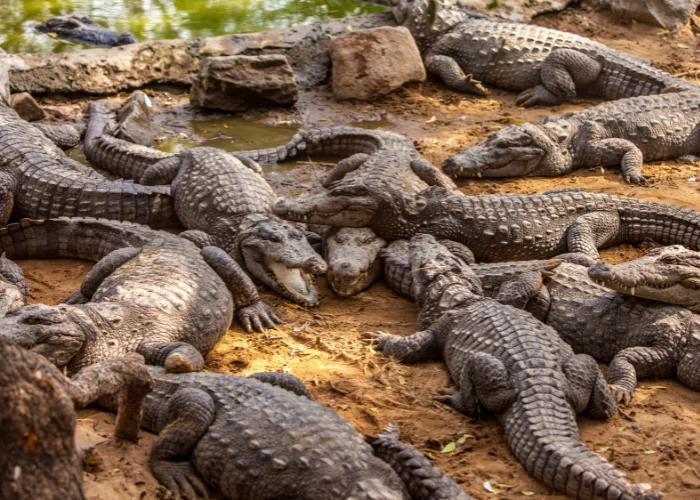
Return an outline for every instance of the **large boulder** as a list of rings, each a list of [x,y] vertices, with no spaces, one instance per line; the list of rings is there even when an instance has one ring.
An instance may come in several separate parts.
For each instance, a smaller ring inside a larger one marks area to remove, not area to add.
[[[135,91],[127,100],[117,114],[118,123],[114,135],[119,138],[138,144],[146,146],[154,146],[154,138],[158,136],[158,128],[154,123],[152,119],[152,103],[149,97],[143,91]]]
[[[0,107],[9,107],[11,98],[10,89],[10,82],[9,71],[10,67],[8,63],[2,59],[2,55],[6,53],[0,49]]]
[[[409,31],[403,27],[382,27],[373,29],[348,33],[333,39],[330,48],[333,77],[333,89],[337,99],[361,99],[365,100],[388,94],[408,82],[425,80],[426,73],[419,50]]]
[[[11,96],[10,102],[11,106],[21,118],[29,122],[42,120],[42,119],[46,118],[46,113],[36,101],[29,93],[23,92]]]
[[[195,77],[190,93],[190,101],[197,106],[236,112],[246,110],[256,106],[291,105],[298,100],[298,89],[291,66],[284,55],[264,55],[262,56],[236,56],[210,57],[202,60],[199,75]]]
[[[593,4],[609,9],[618,16],[652,24],[657,24],[671,31],[677,31],[687,24],[698,7],[700,0],[592,0]]]

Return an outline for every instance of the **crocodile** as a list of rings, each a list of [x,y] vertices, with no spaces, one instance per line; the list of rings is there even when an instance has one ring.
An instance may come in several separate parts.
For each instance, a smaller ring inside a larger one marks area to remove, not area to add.
[[[254,170],[257,163],[274,164],[300,155],[345,156],[329,173],[323,183],[324,188],[342,183],[360,180],[378,180],[389,183],[397,189],[415,194],[429,185],[439,185],[449,189],[456,189],[455,183],[438,169],[420,157],[412,141],[400,135],[385,131],[343,127],[331,127],[299,132],[288,144],[270,149],[237,152],[234,157]],[[90,120],[85,141],[86,154],[93,164],[117,174],[144,184],[166,183],[174,179],[172,186],[177,208],[177,172],[181,171],[184,159],[199,147],[179,154],[167,154],[112,137],[107,132],[113,119],[108,108],[93,102],[90,106]],[[330,285],[337,294],[345,297],[371,286],[375,277],[369,270],[380,267],[372,260],[362,264],[356,262],[328,273]],[[342,265],[348,262],[346,247],[333,245],[333,250],[325,249],[326,258]],[[348,241],[369,239],[367,231],[344,230]],[[254,174],[247,173],[244,187],[241,180],[235,183],[239,190],[252,189]],[[266,184],[269,195],[254,198],[260,202],[275,196]],[[183,189],[196,190],[190,178]],[[196,207],[188,206],[183,211],[191,215]],[[233,206],[242,198],[242,194],[233,197]],[[181,220],[189,228],[182,212],[178,211]],[[188,168],[204,169],[202,165],[192,165]],[[224,158],[228,153],[219,152],[217,156]],[[196,215],[196,220],[204,220],[203,215]],[[266,284],[262,276],[255,276]],[[202,173],[208,179],[213,175]],[[269,210],[267,205],[261,209]]]
[[[26,304],[26,298],[28,293],[26,280],[24,274],[19,266],[2,254],[0,257],[0,318],[2,318],[8,311],[22,307]]]
[[[42,33],[52,33],[59,38],[75,42],[92,45],[112,47],[138,43],[138,39],[131,33],[127,32],[120,33],[109,30],[101,26],[87,16],[68,15],[50,19],[36,26],[36,30]]]
[[[478,416],[482,409],[494,414],[503,427],[510,449],[530,475],[558,491],[580,499],[657,499],[662,497],[645,484],[629,484],[619,470],[589,449],[579,439],[575,414],[585,412],[593,418],[609,418],[616,410],[615,399],[594,359],[584,354],[575,354],[554,329],[542,323],[526,312],[483,296],[479,280],[469,267],[429,235],[419,234],[410,241],[410,261],[419,313],[419,332],[405,337],[383,333],[371,333],[363,336],[375,343],[378,349],[401,362],[414,362],[441,356],[459,390],[441,399],[466,415]]]
[[[559,260],[529,261],[472,265],[471,269],[481,281],[485,296],[524,309],[549,326],[577,353],[590,355],[598,361],[609,364],[607,378],[619,403],[627,404],[631,400],[639,377],[676,378],[684,385],[694,390],[700,390],[700,376],[697,364],[700,357],[700,317],[683,307],[636,297],[610,290],[596,283],[617,283],[632,273],[625,270],[644,270],[645,276],[658,276],[670,270],[680,271],[679,266],[671,266],[661,259],[686,254],[687,258],[697,258],[700,254],[668,246],[671,251],[654,253],[650,256],[620,265],[613,281],[608,264],[600,262],[590,268]],[[410,268],[408,241],[398,239],[384,251],[385,278],[390,288],[405,297],[413,299],[413,279]],[[677,295],[672,292],[666,297],[658,293],[659,298],[672,300]],[[629,293],[632,287],[616,284],[621,289]],[[645,294],[646,286],[639,289]]]
[[[589,276],[598,284],[617,291],[635,296],[657,301],[683,306],[696,313],[700,312],[700,253],[688,249],[680,245],[672,245],[651,250],[642,257],[631,261],[613,265],[602,262],[597,263],[589,269]]]
[[[178,154],[168,156],[151,149],[109,136],[105,131],[110,118],[104,107],[91,102],[90,109],[91,114],[85,141],[85,148],[88,158],[98,166],[146,185],[169,185],[178,219],[189,230],[182,234],[201,246],[215,246],[223,249],[253,277],[283,297],[308,307],[317,306],[320,297],[311,276],[326,272],[326,264],[310,245],[303,232],[272,214],[273,205],[277,198],[273,190],[262,176],[260,166],[245,156],[234,155],[216,148],[193,148]],[[136,170],[128,168],[129,159],[139,159],[144,160]]]
[[[643,162],[670,159],[700,152],[700,135],[697,130],[700,119],[700,94],[696,92],[683,92],[632,98],[601,104],[577,113],[569,113],[557,119],[550,119],[537,125],[528,123],[508,126],[489,135],[485,140],[456,156],[446,159],[442,170],[454,177],[467,177],[558,176],[579,168],[621,166],[623,176],[626,182],[637,183],[645,181],[642,171]]]
[[[469,498],[455,483],[436,468],[416,449],[399,441],[394,433],[382,433],[369,444],[345,419],[326,406],[311,400],[301,381],[288,374],[255,374],[249,377],[211,373],[168,374],[153,366],[155,389],[146,399],[141,426],[159,435],[151,450],[150,467],[155,477],[178,497],[197,498],[211,488],[221,491],[226,498],[259,500],[285,498],[313,500],[355,499],[359,500],[446,499],[465,500]],[[102,399],[99,403],[111,410],[115,400]]]
[[[390,241],[409,238],[418,233],[426,233],[461,243],[472,251],[477,262],[494,262],[512,260],[544,259],[567,253],[579,255],[589,265],[599,256],[598,249],[624,243],[634,243],[651,240],[663,245],[682,244],[692,249],[700,249],[700,213],[688,209],[626,197],[587,192],[571,188],[548,191],[539,195],[504,195],[468,196],[453,194],[441,188],[431,187],[416,195],[399,192],[384,184],[358,183],[336,187],[325,193],[280,199],[274,209],[281,218],[342,227],[369,227],[380,237]]]
[[[174,212],[169,188],[161,186],[149,187],[122,180],[112,181],[91,174],[89,169],[69,158],[38,129],[22,119],[10,108],[0,107],[0,226],[6,225],[10,216],[40,219],[67,216],[87,216],[126,220],[147,224],[152,227],[172,227],[180,225]]]
[[[327,279],[329,284],[335,293],[341,297],[349,297],[355,295],[368,288],[381,277],[381,262],[379,258],[380,252],[387,244],[385,240],[376,236],[373,231],[367,228],[331,228],[325,233],[323,241],[324,256],[328,264]]]
[[[454,2],[446,0],[385,0],[380,3],[389,3],[397,23],[409,29],[421,51],[427,70],[442,80],[449,89],[483,96],[488,94],[486,85],[493,85],[506,90],[521,92],[516,101],[517,106],[554,105],[569,101],[578,96],[584,95],[603,98],[608,100],[673,91],[689,90],[697,87],[687,81],[652,67],[647,60],[616,51],[598,42],[569,33],[528,24],[506,23],[476,17],[454,6]]]
[[[76,415],[75,408],[81,408],[105,396],[118,393],[118,413],[115,425],[115,437],[137,442],[141,413],[146,394],[153,388],[153,381],[140,356],[133,354],[87,367],[70,380],[41,355],[26,351],[0,338],[0,356],[2,363],[0,374],[0,438],[2,445],[0,456],[0,498],[84,500],[82,461],[75,442]]]
[[[165,366],[169,371],[197,370],[204,367],[203,358],[224,335],[232,320],[233,311],[247,331],[271,328],[280,322],[273,310],[261,300],[251,280],[223,250],[212,246],[201,249],[184,238],[136,224],[92,219],[62,218],[42,221],[23,220],[0,230],[0,252],[6,252],[9,258],[82,258],[98,262],[85,278],[78,293],[58,305],[33,304],[8,312],[0,321],[0,336],[43,355],[70,375],[91,364],[133,352],[143,355],[148,363]]]

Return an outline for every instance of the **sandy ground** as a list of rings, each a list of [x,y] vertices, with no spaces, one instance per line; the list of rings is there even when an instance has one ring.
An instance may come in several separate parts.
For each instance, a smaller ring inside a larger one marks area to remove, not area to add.
[[[413,304],[394,295],[381,283],[353,298],[341,300],[319,279],[323,303],[317,310],[304,310],[268,293],[262,293],[288,324],[265,334],[246,335],[236,324],[207,358],[209,371],[244,375],[263,370],[290,372],[305,381],[315,397],[350,420],[360,432],[373,433],[392,421],[400,425],[403,438],[425,452],[475,498],[564,498],[530,478],[507,449],[501,429],[493,419],[474,420],[432,400],[439,389],[450,385],[444,366],[439,362],[399,365],[389,361],[356,339],[361,332],[380,330],[401,334],[414,333],[417,310]],[[437,164],[516,119],[537,122],[546,116],[589,107],[594,101],[581,101],[572,105],[526,110],[514,106],[515,94],[494,90],[488,98],[478,99],[446,91],[439,83],[429,82],[409,86],[373,103],[337,103],[327,87],[303,94],[296,109],[249,114],[268,123],[291,121],[307,127],[381,120],[387,128],[413,137],[425,157]],[[627,473],[633,482],[648,482],[672,499],[700,498],[700,396],[670,380],[643,380],[630,407],[606,423],[579,418],[582,441]],[[101,442],[90,461],[85,482],[90,499],[167,498],[167,494],[148,473],[147,454],[155,436],[144,433],[139,445],[112,442],[111,436],[113,416],[95,409],[80,411],[79,436],[84,440]],[[644,166],[654,178],[648,187],[625,186],[618,171],[579,171],[562,178],[497,181],[462,181],[460,187],[466,194],[505,193],[535,193],[556,187],[569,186],[666,202],[698,209],[698,183],[688,181],[700,175],[700,163],[671,161]],[[540,24],[592,37],[613,47],[650,58],[657,66],[692,80],[700,74],[700,63],[696,57],[697,35],[690,27],[671,37],[658,28],[635,23],[617,24],[610,16],[583,10],[569,10],[537,19]],[[29,278],[31,302],[54,303],[78,288],[91,263],[69,260],[19,261]],[[324,169],[305,167],[297,172],[272,175],[281,193],[308,188]],[[165,123],[188,112],[184,96],[170,96],[156,90],[151,93]],[[641,249],[622,247],[603,251],[604,260],[619,261],[639,256]],[[82,105],[51,102],[66,113]],[[450,442],[461,442],[453,453],[440,452]]]

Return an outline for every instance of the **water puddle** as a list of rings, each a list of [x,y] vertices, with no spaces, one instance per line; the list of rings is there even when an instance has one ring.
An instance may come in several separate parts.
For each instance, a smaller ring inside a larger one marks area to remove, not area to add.
[[[353,0],[228,0],[181,0],[164,2],[157,0],[0,0],[0,46],[9,53],[30,52],[61,52],[82,49],[88,46],[58,40],[46,34],[37,33],[34,28],[39,23],[57,16],[73,14],[90,17],[103,26],[118,32],[130,31],[141,41],[149,40],[206,37],[218,35],[254,32],[305,24],[333,18],[340,18],[385,10],[378,6]]]

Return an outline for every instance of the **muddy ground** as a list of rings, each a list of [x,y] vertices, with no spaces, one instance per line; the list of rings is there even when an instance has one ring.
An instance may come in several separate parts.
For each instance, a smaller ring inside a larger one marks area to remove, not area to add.
[[[475,498],[563,498],[529,477],[509,452],[498,424],[491,418],[479,420],[466,417],[431,399],[442,388],[450,385],[448,376],[441,362],[400,365],[392,363],[357,340],[360,332],[381,330],[401,334],[414,333],[417,310],[413,304],[394,295],[382,282],[356,297],[341,300],[319,279],[323,303],[317,310],[304,310],[270,294],[262,293],[288,324],[266,334],[246,335],[236,323],[207,359],[209,371],[246,375],[260,370],[290,372],[305,381],[315,397],[350,420],[360,432],[374,433],[389,422],[399,423],[403,438],[425,452]],[[373,103],[336,102],[327,86],[303,94],[295,110],[273,110],[244,115],[269,124],[292,123],[307,127],[371,121],[414,138],[425,157],[437,164],[513,120],[539,121],[544,117],[590,106],[595,101],[581,101],[571,105],[525,110],[514,106],[515,95],[496,90],[482,100],[447,91],[437,82],[411,85]],[[606,423],[579,418],[582,441],[627,473],[632,482],[648,482],[672,499],[700,498],[700,396],[671,380],[643,380],[630,407]],[[700,163],[672,161],[644,166],[655,177],[645,188],[623,184],[619,171],[579,171],[562,178],[497,181],[461,181],[460,188],[467,194],[504,193],[537,193],[556,187],[576,187],[676,204],[700,210],[697,183],[690,180],[700,176]],[[650,58],[657,66],[695,81],[700,77],[700,62],[696,56],[698,32],[689,27],[672,37],[654,26],[633,23],[619,24],[607,14],[575,9],[537,19],[539,24],[588,36],[621,50]],[[154,437],[145,432],[139,445],[114,443],[111,439],[113,415],[91,408],[80,412],[79,436],[89,441],[101,441],[86,473],[86,490],[91,499],[166,498],[166,494],[148,473],[147,454]],[[31,302],[54,303],[77,289],[92,263],[72,260],[19,261],[29,280]],[[167,136],[192,135],[186,119],[203,118],[186,106],[186,96],[154,89],[151,93]],[[281,194],[308,189],[327,167],[303,165],[300,170],[269,175]],[[625,246],[603,251],[603,259],[614,262],[634,258],[644,250]],[[49,98],[44,103],[69,115],[85,104]],[[459,442],[454,452],[440,452],[450,442]]]

